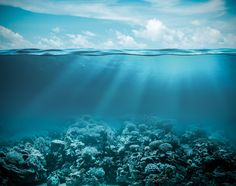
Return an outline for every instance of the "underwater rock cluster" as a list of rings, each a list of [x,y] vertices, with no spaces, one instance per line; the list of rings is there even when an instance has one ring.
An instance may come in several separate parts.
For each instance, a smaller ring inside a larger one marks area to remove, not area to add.
[[[236,184],[236,152],[234,146],[229,141],[215,138],[198,129],[186,131],[185,133],[179,133],[175,131],[170,123],[165,121],[125,122],[125,125],[121,129],[115,130],[109,127],[105,123],[95,121],[90,117],[85,117],[81,118],[68,128],[68,130],[58,135],[24,139],[13,144],[8,144],[1,147],[0,152],[0,185],[39,185],[44,183],[49,186],[57,186],[63,183],[67,186],[82,186],[113,185],[132,186],[181,185],[185,185],[189,186],[200,185],[232,185]]]

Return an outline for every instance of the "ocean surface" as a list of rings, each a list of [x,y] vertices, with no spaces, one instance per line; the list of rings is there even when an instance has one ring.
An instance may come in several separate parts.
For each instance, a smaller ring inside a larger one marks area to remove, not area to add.
[[[16,50],[0,50],[0,135],[2,139],[33,134],[61,128],[65,126],[66,121],[86,114],[113,121],[109,122],[116,127],[120,119],[154,116],[166,119],[174,119],[180,128],[189,125],[200,125],[211,128],[221,127],[224,132],[235,133],[236,119],[236,49],[210,49],[188,50],[173,49],[155,50],[106,50],[80,49],[59,50],[20,49]]]
[[[30,186],[35,185],[60,186],[132,186],[207,185],[236,185],[236,53],[236,49],[209,49],[187,50],[174,49],[154,50],[111,50],[75,49],[63,50],[19,49],[17,50],[0,50],[0,185],[7,186]]]

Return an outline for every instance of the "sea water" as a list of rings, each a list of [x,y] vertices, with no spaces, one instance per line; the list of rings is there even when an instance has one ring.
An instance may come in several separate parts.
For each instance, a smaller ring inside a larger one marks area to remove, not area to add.
[[[19,50],[1,51],[0,62],[0,82],[1,90],[0,95],[1,137],[12,137],[26,132],[33,133],[46,129],[52,129],[51,125],[63,124],[65,119],[88,114],[105,119],[116,119],[124,117],[140,117],[154,115],[163,118],[176,120],[180,127],[187,124],[200,124],[213,127],[220,126],[222,130],[235,129],[236,113],[236,61],[235,50],[224,50],[219,50],[121,50],[100,51],[92,50]]]
[[[51,132],[65,131],[68,126],[81,117],[89,115],[96,120],[102,120],[113,129],[119,128],[127,121],[145,121],[144,118],[157,118],[161,120],[171,120],[175,128],[180,131],[190,126],[197,127],[211,133],[219,132],[232,142],[235,140],[236,122],[236,49],[198,50],[93,50],[50,50],[25,49],[21,50],[0,50],[0,131],[1,141],[20,140],[24,137],[44,136]]]

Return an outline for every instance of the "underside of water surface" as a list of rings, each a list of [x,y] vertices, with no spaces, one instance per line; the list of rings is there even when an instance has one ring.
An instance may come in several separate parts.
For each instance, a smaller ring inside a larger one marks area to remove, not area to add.
[[[53,50],[24,49],[22,50],[0,50],[0,143],[0,185],[47,185],[51,186],[64,185],[70,186],[91,185],[133,185],[137,186],[174,185],[236,185],[236,151],[235,147],[236,115],[236,49],[170,50]]]

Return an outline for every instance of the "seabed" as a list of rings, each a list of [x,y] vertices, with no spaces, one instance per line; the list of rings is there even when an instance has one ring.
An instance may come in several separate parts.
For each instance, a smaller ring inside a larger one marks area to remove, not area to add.
[[[0,179],[1,185],[38,185],[42,186],[46,185],[51,186],[100,186],[111,185],[132,186],[179,185],[234,185],[236,182],[236,153],[234,144],[222,136],[206,132],[202,129],[197,128],[184,131],[176,131],[173,123],[168,120],[160,120],[151,118],[137,121],[124,121],[124,124],[118,129],[111,128],[108,124],[102,121],[98,121],[89,116],[83,116],[72,123],[66,131],[60,132],[45,136],[24,138],[20,140],[6,143],[1,146],[0,157]]]

